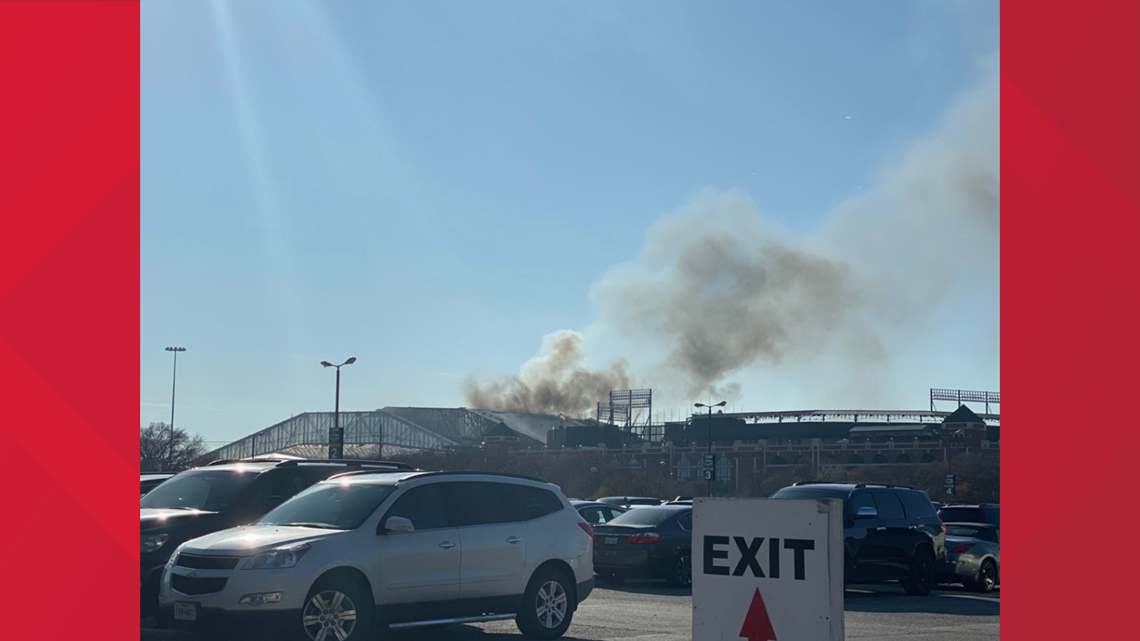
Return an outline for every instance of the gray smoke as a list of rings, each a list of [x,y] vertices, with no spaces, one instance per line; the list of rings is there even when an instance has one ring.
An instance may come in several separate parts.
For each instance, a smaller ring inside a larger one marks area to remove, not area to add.
[[[705,393],[733,399],[739,392],[735,385],[723,385],[726,375],[753,365],[776,366],[790,353],[825,349],[833,333],[847,332],[862,301],[848,265],[842,260],[787,241],[777,231],[766,227],[751,201],[741,193],[707,193],[677,213],[663,217],[651,228],[637,261],[610,269],[591,294],[605,321],[628,335],[647,334],[664,340],[670,353],[665,364],[679,375],[689,397],[703,397]],[[872,337],[868,353],[873,356],[882,351]]]
[[[472,373],[465,381],[463,389],[468,407],[488,410],[583,416],[593,411],[597,402],[608,397],[610,390],[630,388],[630,381],[624,361],[614,361],[607,369],[595,370],[586,365],[582,345],[584,339],[581,333],[569,330],[560,330],[544,337],[541,353],[524,364],[518,375],[494,380],[485,380]]]
[[[841,398],[869,402],[898,397],[889,387],[914,384],[905,378],[933,378],[931,359],[938,355],[932,345],[964,318],[985,320],[979,341],[987,347],[968,358],[985,378],[997,370],[1000,195],[999,144],[999,85],[996,67],[975,90],[964,96],[933,132],[914,143],[895,166],[885,169],[867,192],[838,206],[811,237],[791,237],[766,221],[746,194],[708,191],[678,211],[664,216],[651,227],[636,260],[609,269],[591,291],[603,333],[623,336],[634,353],[665,356],[639,358],[639,367],[652,367],[655,386],[672,378],[668,397],[738,399],[741,386],[729,378],[738,373],[781,366],[798,377],[793,386],[811,388],[817,403],[829,403]],[[469,377],[465,389],[470,404],[499,408],[560,410],[591,407],[611,390],[629,387],[624,364],[597,372],[584,367],[580,333],[562,331],[547,337],[544,353],[526,364],[518,377],[488,384]]]

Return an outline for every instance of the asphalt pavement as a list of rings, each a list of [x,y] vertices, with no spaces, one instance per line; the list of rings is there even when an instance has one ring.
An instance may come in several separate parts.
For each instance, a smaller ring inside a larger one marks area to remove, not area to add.
[[[849,587],[845,595],[845,627],[847,639],[912,639],[918,641],[999,641],[1000,588],[985,596],[955,587],[938,588],[928,597],[910,597],[895,585]],[[632,582],[620,587],[598,587],[575,614],[574,621],[564,639],[568,641],[679,641],[691,639],[691,593],[648,582]],[[521,637],[513,621],[471,625],[455,625],[442,630],[435,628],[403,631],[386,638],[396,641],[518,641]],[[145,620],[139,641],[202,641],[203,637],[186,633],[147,627]]]

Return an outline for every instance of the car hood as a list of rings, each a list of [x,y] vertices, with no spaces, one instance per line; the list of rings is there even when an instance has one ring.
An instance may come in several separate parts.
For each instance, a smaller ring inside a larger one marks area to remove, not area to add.
[[[244,556],[261,553],[282,546],[305,543],[345,533],[343,530],[326,530],[318,528],[262,525],[260,526],[243,526],[220,531],[200,537],[189,542],[183,547],[181,551],[211,555],[231,555]]]

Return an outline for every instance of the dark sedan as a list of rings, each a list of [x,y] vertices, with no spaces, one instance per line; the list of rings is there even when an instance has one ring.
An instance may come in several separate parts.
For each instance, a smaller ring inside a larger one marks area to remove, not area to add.
[[[602,583],[619,584],[627,578],[650,578],[665,579],[675,587],[690,588],[692,583],[691,558],[692,524],[692,507],[683,505],[661,505],[633,509],[605,524],[594,527],[594,569]]]
[[[979,523],[958,523],[946,523],[946,540],[947,558],[939,569],[939,581],[943,583],[961,583],[967,587],[979,592],[989,592],[999,585],[1000,567],[1000,556],[999,527],[991,524]]]

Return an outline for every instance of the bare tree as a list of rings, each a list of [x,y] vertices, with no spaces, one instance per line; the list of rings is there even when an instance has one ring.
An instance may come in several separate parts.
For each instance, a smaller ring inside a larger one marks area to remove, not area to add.
[[[206,451],[205,441],[201,435],[190,435],[185,429],[175,428],[172,439],[170,426],[166,423],[158,422],[142,428],[140,435],[140,469],[145,472],[177,472],[193,466],[194,461],[201,457]]]

